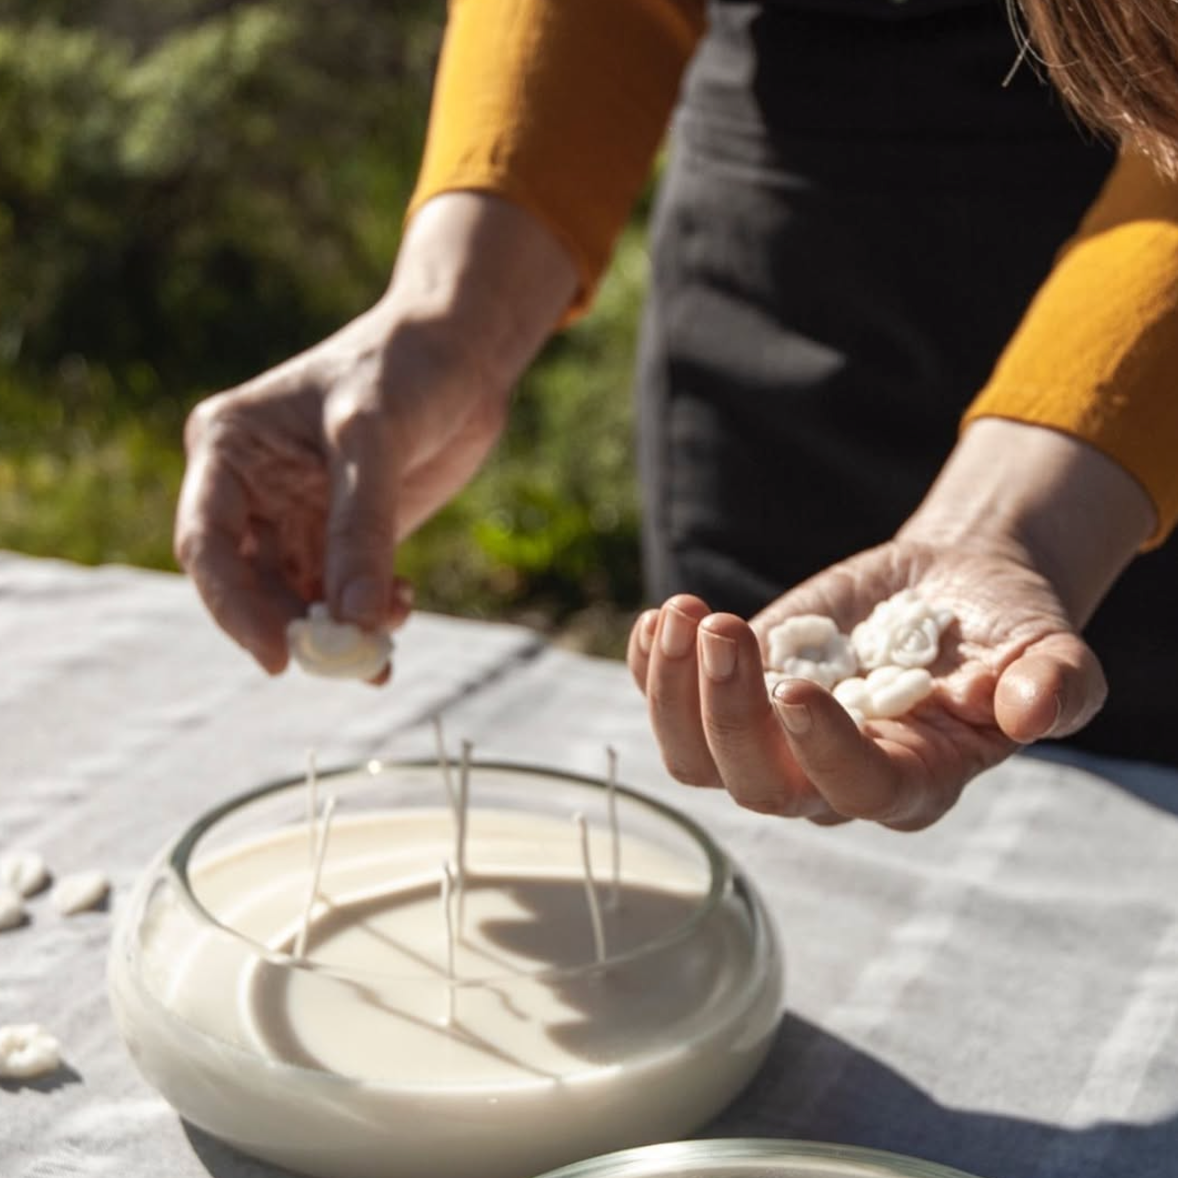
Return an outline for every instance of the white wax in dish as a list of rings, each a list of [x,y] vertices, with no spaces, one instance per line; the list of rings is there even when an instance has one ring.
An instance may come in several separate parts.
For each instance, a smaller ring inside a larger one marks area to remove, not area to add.
[[[442,865],[454,852],[453,816],[447,807],[338,816],[333,823],[303,968],[286,959],[300,926],[310,871],[307,827],[295,825],[256,835],[198,861],[191,874],[195,897],[221,924],[275,951],[268,958],[214,927],[194,936],[177,897],[145,909],[141,961],[116,939],[111,961],[112,1002],[125,1037],[143,1072],[188,1119],[252,1154],[322,1178],[519,1178],[610,1149],[683,1136],[719,1110],[747,1082],[767,1050],[781,1010],[777,946],[755,900],[743,892],[725,895],[698,919],[712,880],[705,865],[631,833],[622,835],[619,902],[610,904],[610,834],[600,823],[590,837],[604,920],[606,962],[597,969],[575,825],[554,815],[475,807],[470,814],[467,882],[452,911],[462,930],[454,958],[453,1018],[450,1022],[446,926],[440,898]]]

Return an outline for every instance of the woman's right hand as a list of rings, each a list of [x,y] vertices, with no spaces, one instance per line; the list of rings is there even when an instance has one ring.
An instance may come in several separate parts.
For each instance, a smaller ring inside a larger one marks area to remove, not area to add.
[[[409,228],[389,289],[378,304],[325,341],[243,385],[208,398],[195,408],[186,427],[187,465],[176,521],[175,550],[217,623],[273,674],[287,664],[286,626],[312,601],[325,599],[334,618],[369,629],[400,624],[408,612],[408,589],[392,577],[392,556],[397,543],[451,498],[477,470],[504,428],[511,388],[566,308],[575,290],[576,272],[562,247],[525,213],[495,197],[455,192],[425,204]]]

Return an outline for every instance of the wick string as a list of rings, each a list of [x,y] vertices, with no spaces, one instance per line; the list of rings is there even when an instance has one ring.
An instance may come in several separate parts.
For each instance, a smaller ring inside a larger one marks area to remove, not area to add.
[[[331,822],[337,799],[333,793],[326,801],[319,826],[319,834],[309,890],[307,895],[301,924],[295,947],[294,956],[300,959],[304,957],[314,903],[318,893],[322,870],[325,859]]]
[[[441,903],[444,915],[447,953],[447,1008],[444,1025],[450,1026],[455,1020],[455,932],[451,901],[454,888],[454,877],[450,862],[443,862],[441,882]]]
[[[451,810],[455,811],[457,805],[451,764],[445,750],[445,746],[441,716],[435,715],[432,721],[434,732],[437,757],[442,773],[443,781]]]
[[[618,758],[616,750],[611,746],[607,746],[607,794],[609,823],[611,835],[611,885],[609,899],[610,910],[616,910],[620,903],[621,857],[620,831],[617,807],[617,768]]]
[[[468,827],[471,753],[473,748],[472,742],[464,740],[461,746],[461,754],[458,795],[458,801],[455,813],[455,868],[458,903],[457,935],[461,937],[464,924],[465,898],[468,874],[467,867],[467,839]]]
[[[315,748],[308,748],[306,755],[306,781],[307,785],[306,810],[306,817],[308,832],[308,842],[309,864],[313,869],[316,852],[316,818],[318,809],[317,786],[317,762]]]
[[[605,960],[605,939],[601,911],[592,870],[589,842],[588,826],[584,814],[577,812],[572,818],[579,829],[584,888],[588,905],[593,935],[595,958],[599,965]]]

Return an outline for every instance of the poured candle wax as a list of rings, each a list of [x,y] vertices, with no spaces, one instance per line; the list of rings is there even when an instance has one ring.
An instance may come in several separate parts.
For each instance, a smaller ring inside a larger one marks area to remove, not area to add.
[[[112,997],[123,1030],[144,1073],[187,1118],[249,1152],[325,1178],[470,1178],[519,1178],[603,1150],[683,1135],[718,1110],[746,1081],[766,1051],[778,1014],[780,981],[770,933],[754,901],[693,849],[623,831],[617,904],[612,903],[610,829],[599,822],[590,839],[603,918],[606,961],[597,967],[576,826],[569,817],[504,807],[471,808],[465,878],[450,900],[456,929],[452,977],[442,898],[442,865],[454,853],[454,822],[447,807],[343,813],[333,822],[302,966],[287,957],[301,925],[311,870],[307,827],[297,824],[250,836],[197,860],[190,873],[193,896],[218,923],[195,931],[182,896],[145,907],[139,954],[112,955]]]

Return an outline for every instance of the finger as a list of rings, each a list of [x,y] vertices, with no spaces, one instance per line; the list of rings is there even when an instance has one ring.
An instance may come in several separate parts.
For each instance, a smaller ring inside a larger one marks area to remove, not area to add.
[[[383,625],[390,630],[396,630],[404,624],[412,610],[415,594],[413,585],[404,578],[394,577],[390,584]]]
[[[200,445],[192,452],[180,493],[175,528],[175,551],[178,562],[189,574],[207,608],[220,627],[251,654],[268,673],[277,674],[285,668],[288,660],[285,633],[287,623],[301,612],[301,604],[292,593],[259,574],[259,567],[246,551],[250,528],[243,488],[231,466],[210,447]]]
[[[947,808],[932,789],[927,770],[915,750],[899,741],[889,742],[887,749],[862,732],[841,705],[823,687],[805,680],[787,679],[777,686],[771,700],[784,729],[793,755],[811,783],[837,814],[850,818],[861,818],[896,826],[926,825]]]
[[[793,817],[831,814],[830,807],[799,769],[766,690],[759,645],[750,626],[732,614],[712,614],[699,627],[701,713],[705,739],[724,786],[739,804],[755,811]]]
[[[659,610],[651,609],[643,612],[636,620],[630,631],[627,649],[627,664],[639,690],[645,694],[652,647],[659,618]]]
[[[1099,661],[1085,642],[1075,634],[1055,633],[1033,644],[1001,674],[995,691],[994,713],[999,726],[1011,739],[1025,744],[1044,737],[1062,737],[1077,731],[1090,721],[1102,707],[1107,695],[1107,684]]]
[[[646,684],[649,713],[667,770],[677,781],[698,786],[718,787],[722,784],[702,730],[696,652],[697,623],[711,611],[699,598],[679,594],[661,607],[652,647]]]
[[[328,604],[334,618],[371,630],[384,624],[390,596],[391,560],[395,538],[395,508],[398,477],[390,421],[377,411],[357,408],[345,397],[334,399],[326,422],[328,463],[331,491],[325,550],[325,585]]]

